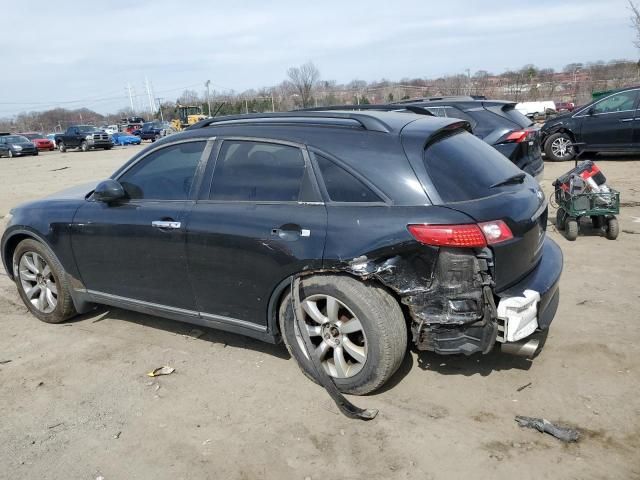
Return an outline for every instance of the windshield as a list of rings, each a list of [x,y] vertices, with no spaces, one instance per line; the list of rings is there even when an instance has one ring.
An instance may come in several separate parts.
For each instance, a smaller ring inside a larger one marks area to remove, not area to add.
[[[6,143],[28,143],[29,139],[24,136],[18,135],[11,135],[9,136],[5,136],[4,138],[6,139]]]
[[[36,139],[40,139],[44,138],[43,135],[39,134],[26,134],[23,136],[30,140]]]
[[[424,151],[424,162],[428,173],[436,189],[445,203],[472,200],[482,198],[497,193],[502,188],[514,188],[508,185],[492,189],[491,186],[504,181],[511,176],[524,173],[498,151],[473,135],[466,132],[460,132],[444,138],[432,144]]]
[[[81,133],[89,133],[98,132],[101,131],[97,128],[93,126],[78,126],[78,131]]]

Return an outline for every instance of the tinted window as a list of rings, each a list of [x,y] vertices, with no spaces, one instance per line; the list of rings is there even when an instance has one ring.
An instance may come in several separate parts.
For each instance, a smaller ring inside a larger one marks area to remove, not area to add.
[[[151,154],[122,175],[119,179],[129,197],[133,199],[178,200],[184,200],[188,198],[198,164],[207,142],[188,142],[166,147]]]
[[[338,202],[379,202],[383,200],[377,195],[361,181],[350,173],[328,159],[319,155],[314,155],[317,161],[322,175],[327,192],[331,201]]]
[[[594,105],[594,113],[597,114],[633,110],[635,103],[637,91],[627,91],[612,96]]]
[[[496,105],[487,107],[487,111],[488,110],[498,116],[506,119],[514,123],[517,127],[524,128],[532,125],[533,123],[529,118],[516,109],[514,105],[508,104],[501,106]]]
[[[297,201],[305,171],[305,165],[302,153],[299,148],[283,145],[259,142],[241,141],[224,141],[216,163],[210,195],[210,199],[217,200],[240,201]]]
[[[427,171],[433,183],[444,202],[452,202],[470,200],[484,197],[499,192],[501,188],[514,188],[512,186],[489,189],[490,186],[522,171],[513,165],[508,159],[493,148],[481,140],[468,133],[458,133],[442,139],[429,146],[424,152],[424,160]]]

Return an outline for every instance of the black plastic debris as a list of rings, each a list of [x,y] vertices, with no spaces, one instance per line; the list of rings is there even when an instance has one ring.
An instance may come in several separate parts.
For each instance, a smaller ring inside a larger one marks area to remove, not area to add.
[[[577,430],[567,427],[556,425],[545,419],[522,416],[516,416],[515,421],[522,427],[535,429],[542,433],[547,433],[565,442],[576,442],[580,439],[580,434]]]

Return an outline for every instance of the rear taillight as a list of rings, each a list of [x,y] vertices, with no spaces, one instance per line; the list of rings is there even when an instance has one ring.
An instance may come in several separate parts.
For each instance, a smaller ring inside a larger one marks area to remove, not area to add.
[[[527,129],[517,130],[510,132],[503,137],[499,142],[506,143],[520,143],[528,140],[531,134],[533,134],[533,130]]]
[[[488,245],[492,245],[512,239],[513,235],[509,227],[501,219],[496,221],[485,222],[478,224],[484,234]]]
[[[468,248],[482,248],[488,245],[494,245],[513,238],[513,235],[508,226],[500,220],[476,224],[444,225],[413,224],[408,225],[408,230],[417,241],[426,245]]]

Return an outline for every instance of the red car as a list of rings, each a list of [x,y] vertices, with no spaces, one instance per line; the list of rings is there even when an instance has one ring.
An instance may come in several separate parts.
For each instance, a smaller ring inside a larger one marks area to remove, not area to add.
[[[561,112],[567,111],[572,112],[575,108],[575,104],[572,102],[556,102],[556,111]]]
[[[44,135],[40,133],[21,133],[21,135],[29,139],[36,147],[38,151],[45,150],[54,151],[55,147],[54,143]]]

